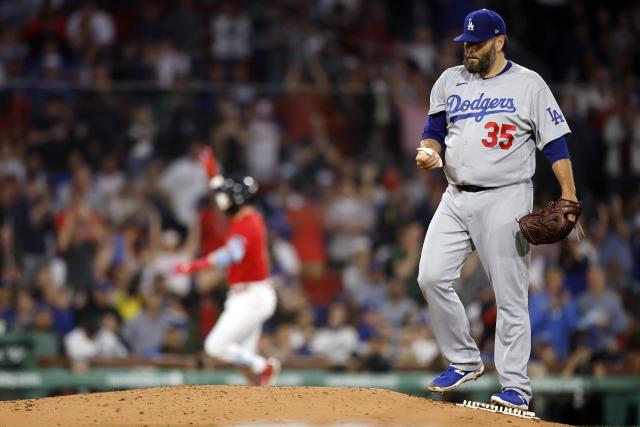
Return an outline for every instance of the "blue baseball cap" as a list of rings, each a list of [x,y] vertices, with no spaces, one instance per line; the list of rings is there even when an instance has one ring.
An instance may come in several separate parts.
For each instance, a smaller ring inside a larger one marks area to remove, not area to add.
[[[502,17],[497,13],[491,10],[485,9],[480,9],[470,13],[465,17],[464,24],[464,33],[454,39],[454,41],[461,42],[481,42],[500,35],[506,35],[506,26]]]

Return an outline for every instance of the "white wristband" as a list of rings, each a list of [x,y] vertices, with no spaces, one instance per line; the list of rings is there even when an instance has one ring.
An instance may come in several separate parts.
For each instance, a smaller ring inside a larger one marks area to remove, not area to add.
[[[437,157],[438,161],[438,163],[436,167],[438,167],[438,168],[443,166],[443,163],[441,158],[439,154],[434,150],[430,148],[426,147],[418,147],[417,150],[419,152],[424,153],[428,155],[433,157]]]

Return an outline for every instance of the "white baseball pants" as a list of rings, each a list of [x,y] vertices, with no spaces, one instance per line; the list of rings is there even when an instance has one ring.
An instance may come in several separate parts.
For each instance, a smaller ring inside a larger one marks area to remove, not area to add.
[[[236,288],[232,287],[229,291],[223,310],[215,325],[205,340],[204,347],[205,351],[209,356],[244,367],[249,367],[253,373],[258,374],[264,370],[267,364],[266,359],[256,353],[263,325],[275,312],[277,297],[269,279],[263,281],[243,284]]]

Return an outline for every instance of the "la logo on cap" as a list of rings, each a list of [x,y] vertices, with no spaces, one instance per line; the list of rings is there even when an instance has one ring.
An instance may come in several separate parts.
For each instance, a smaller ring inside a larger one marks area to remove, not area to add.
[[[473,19],[469,19],[469,22],[467,28],[469,31],[473,31],[474,30],[474,26],[472,20]]]

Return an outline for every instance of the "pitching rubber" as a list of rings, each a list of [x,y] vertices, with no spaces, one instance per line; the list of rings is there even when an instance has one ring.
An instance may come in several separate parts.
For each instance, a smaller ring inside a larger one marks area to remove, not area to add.
[[[490,404],[480,402],[470,401],[464,400],[462,404],[459,403],[455,406],[461,406],[466,407],[472,409],[476,409],[491,412],[504,414],[526,419],[539,419],[534,412],[513,408],[509,407]]]

